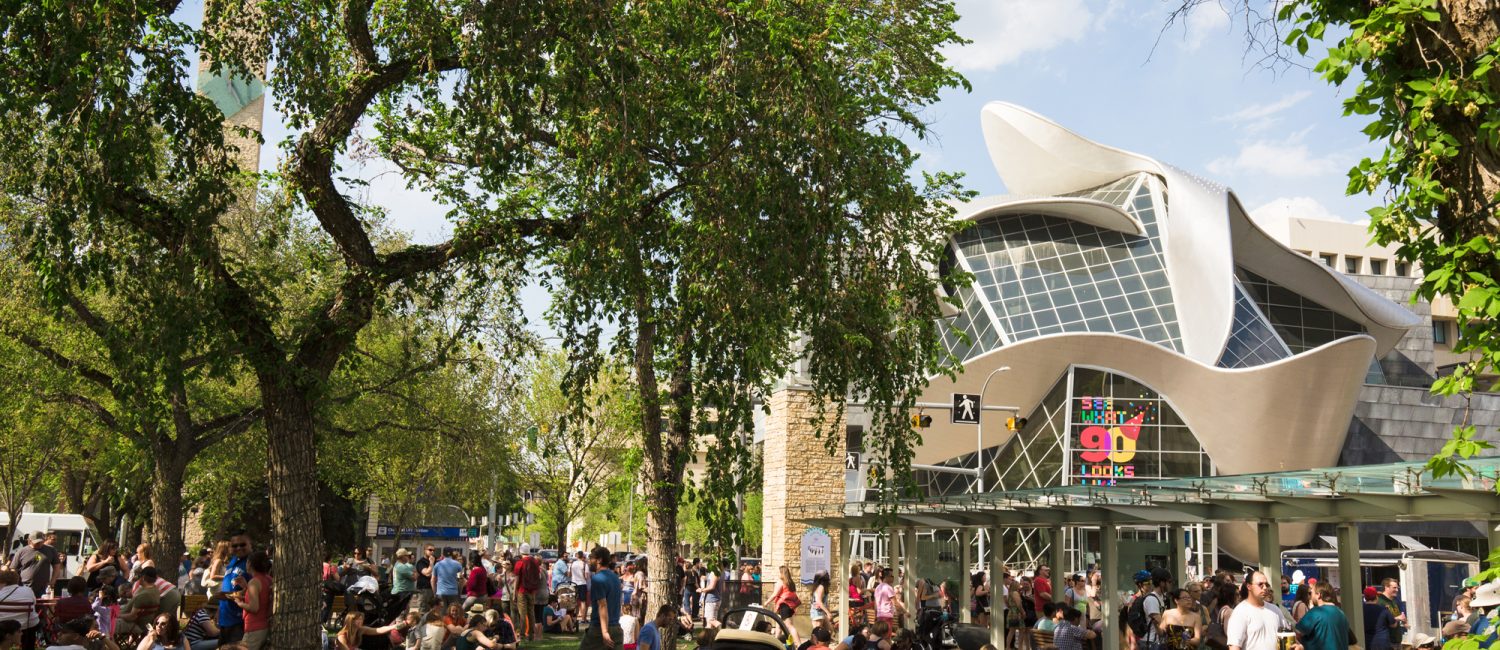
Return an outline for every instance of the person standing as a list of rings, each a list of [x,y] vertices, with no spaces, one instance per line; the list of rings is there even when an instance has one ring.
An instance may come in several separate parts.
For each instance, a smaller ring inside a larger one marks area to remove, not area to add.
[[[588,574],[591,560],[586,561],[584,551],[578,551],[574,560],[569,565],[569,579],[573,585],[580,609],[580,620],[594,620],[589,615],[591,602],[589,591],[591,580]],[[612,566],[612,559],[609,565]]]
[[[516,607],[521,618],[518,632],[522,638],[531,639],[538,638],[540,624],[535,618],[535,606],[538,602],[537,598],[542,586],[542,573],[535,557],[523,553],[514,563],[512,569],[516,577]]]
[[[827,603],[827,595],[830,579],[827,571],[818,571],[814,577],[809,612],[814,627],[827,629],[831,622],[831,615]],[[710,607],[707,597],[705,597],[705,627],[710,627]],[[712,611],[717,612],[717,599],[712,604]],[[717,620],[715,615],[711,620]]]
[[[471,551],[469,558],[469,570],[465,584],[464,592],[467,597],[463,604],[464,609],[468,609],[475,604],[484,602],[489,598],[491,591],[489,585],[489,573],[483,565],[479,551]],[[509,591],[502,591],[502,600],[509,600]]]
[[[1363,618],[1366,646],[1366,650],[1392,650],[1390,631],[1394,621],[1389,611],[1378,603],[1379,591],[1373,586],[1366,586],[1363,591]]]
[[[598,545],[590,554],[590,562],[593,572],[589,584],[584,586],[585,591],[594,601],[588,609],[590,623],[580,641],[579,650],[614,650],[623,638],[623,631],[620,626],[621,602],[620,578],[612,571],[612,556],[607,548]]]
[[[1173,586],[1174,579],[1170,572],[1161,568],[1155,568],[1150,571],[1152,590],[1144,596],[1142,607],[1149,624],[1144,639],[1146,650],[1157,650],[1164,647],[1162,640],[1163,636],[1159,628],[1163,611],[1167,609],[1167,594]]]
[[[1405,637],[1405,624],[1407,620],[1399,605],[1399,584],[1395,578],[1386,578],[1381,582],[1382,590],[1376,602],[1386,608],[1391,615],[1393,622],[1389,631],[1391,643],[1398,646]]]
[[[1311,605],[1307,612],[1296,624],[1295,631],[1300,642],[1305,650],[1346,650],[1350,644],[1349,633],[1349,621],[1337,603],[1334,589],[1326,582],[1320,582],[1310,587],[1304,584],[1300,589],[1309,589]]]
[[[248,558],[252,553],[250,536],[244,532],[239,532],[230,538],[230,559],[225,565],[219,591],[219,607],[217,623],[220,629],[220,642],[225,645],[241,641],[245,637],[244,614],[234,594],[243,591],[247,585]]]
[[[894,584],[894,575],[890,568],[882,568],[880,572],[880,581],[874,589],[874,595],[876,618],[877,623],[884,622],[889,629],[895,625],[898,614],[903,614],[904,605],[897,599]]]
[[[569,562],[566,555],[562,555],[552,563],[551,586],[554,592],[563,585],[572,583],[569,578]]]
[[[1177,589],[1170,595],[1175,602],[1175,606],[1163,612],[1157,627],[1164,646],[1170,650],[1193,650],[1201,646],[1203,629],[1201,616],[1192,609],[1197,605],[1196,598],[1187,589]]]
[[[424,611],[432,607],[434,600],[434,594],[432,576],[432,568],[438,560],[434,547],[430,544],[424,546],[423,557],[417,560],[413,567],[415,571],[415,585],[419,599],[418,608]]]
[[[463,571],[463,566],[451,555],[446,555],[432,566],[432,579],[436,597],[445,605],[458,605],[461,601],[459,590],[460,581],[459,576]]]
[[[49,586],[59,558],[57,551],[50,545],[50,540],[55,539],[55,535],[44,531],[36,531],[29,536],[27,545],[21,547],[11,559],[10,567],[19,573],[21,584],[30,587],[35,598],[41,598]]]
[[[699,590],[703,599],[703,615],[705,628],[714,626],[718,619],[718,611],[721,599],[721,580],[716,563],[711,563],[705,578],[705,585]],[[824,615],[828,614],[825,607]],[[825,574],[825,587],[827,582]]]
[[[416,569],[412,562],[412,554],[410,550],[403,548],[396,550],[395,562],[392,568],[391,593],[401,604],[397,611],[405,611],[411,606],[410,602],[417,592]]]
[[[244,613],[245,629],[243,643],[252,650],[257,650],[264,645],[268,636],[270,619],[272,611],[272,590],[271,561],[268,553],[263,550],[251,553],[245,564],[248,578],[245,588],[234,596]]]
[[[1228,650],[1277,650],[1277,634],[1281,620],[1280,614],[1269,602],[1272,587],[1264,573],[1255,571],[1246,582],[1246,598],[1237,605],[1231,614],[1226,631]]]
[[[1035,608],[1038,612],[1043,608],[1043,604],[1052,601],[1052,586],[1050,578],[1051,572],[1050,567],[1043,565],[1038,570],[1036,575],[1033,580],[1033,595]]]

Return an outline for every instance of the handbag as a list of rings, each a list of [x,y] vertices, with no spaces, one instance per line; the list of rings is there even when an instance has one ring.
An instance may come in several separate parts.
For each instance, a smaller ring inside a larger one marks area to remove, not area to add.
[[[1204,645],[1212,650],[1228,650],[1227,633],[1224,619],[1233,611],[1227,606],[1222,606],[1209,624],[1205,634]]]

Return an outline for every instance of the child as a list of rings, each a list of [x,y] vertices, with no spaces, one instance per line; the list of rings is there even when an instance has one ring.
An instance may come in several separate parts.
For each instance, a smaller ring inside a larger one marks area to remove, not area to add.
[[[99,630],[106,636],[113,637],[115,633],[115,629],[120,613],[117,590],[114,586],[106,584],[99,589],[96,597],[92,604],[92,610]]]
[[[622,612],[619,620],[619,624],[623,632],[623,650],[637,650],[637,626],[638,620],[635,615],[635,607],[632,605],[622,607]]]

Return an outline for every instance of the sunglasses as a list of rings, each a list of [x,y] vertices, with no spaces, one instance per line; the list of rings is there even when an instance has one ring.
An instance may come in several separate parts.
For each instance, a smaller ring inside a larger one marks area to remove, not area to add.
[[[232,543],[230,548],[241,548],[249,546],[249,544],[247,543]]]

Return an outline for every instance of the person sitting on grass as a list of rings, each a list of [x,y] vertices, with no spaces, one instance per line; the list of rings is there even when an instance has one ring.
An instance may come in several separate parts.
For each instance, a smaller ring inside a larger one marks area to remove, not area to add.
[[[576,622],[566,609],[559,609],[558,604],[558,599],[556,595],[550,595],[543,613],[544,632],[549,633],[572,633],[576,631]]]

